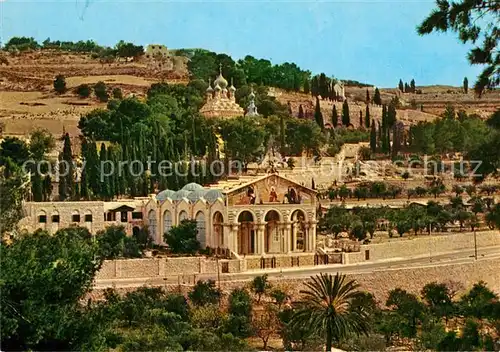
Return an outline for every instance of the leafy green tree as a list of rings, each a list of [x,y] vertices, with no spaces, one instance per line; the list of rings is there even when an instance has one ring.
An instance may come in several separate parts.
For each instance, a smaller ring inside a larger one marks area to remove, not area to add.
[[[359,285],[354,281],[348,281],[345,275],[336,274],[334,277],[328,274],[320,274],[305,283],[307,289],[299,291],[303,295],[303,299],[300,303],[300,307],[294,314],[292,320],[292,325],[309,325],[321,336],[325,339],[326,346],[326,350],[330,351],[334,342],[338,343],[343,340],[348,336],[353,335],[367,334],[369,326],[367,325],[369,313],[365,307],[354,304],[361,294],[358,290]]]
[[[469,62],[473,65],[484,65],[485,67],[479,76],[475,86],[476,93],[480,93],[486,88],[491,88],[499,85],[500,81],[500,76],[498,70],[498,62],[499,58],[498,49],[498,29],[496,25],[500,10],[497,3],[486,0],[482,0],[475,2],[470,2],[463,0],[450,3],[447,1],[438,1],[437,6],[425,20],[418,26],[417,30],[420,35],[425,35],[434,31],[447,32],[455,32],[463,43],[470,43],[475,45],[469,52],[468,56]],[[482,45],[477,45],[478,40],[482,41]]]
[[[30,151],[27,144],[23,141],[16,137],[7,137],[3,139],[0,145],[0,166],[7,166],[8,162],[7,159],[10,159],[16,166],[21,166],[29,159],[30,155]]]
[[[486,214],[485,219],[488,225],[492,229],[496,227],[496,228],[500,229],[500,203],[498,204],[497,204]]]
[[[449,319],[455,313],[455,309],[453,301],[453,295],[447,285],[441,283],[433,282],[424,286],[421,292],[421,296],[433,315],[437,317],[443,317]]]
[[[127,235],[123,226],[109,226],[104,230],[102,230],[97,233],[96,237],[98,245],[98,251],[101,258],[108,259],[114,259],[122,257],[131,258],[141,257],[141,252],[134,238]]]
[[[228,309],[229,317],[226,323],[225,330],[234,336],[243,337],[241,338],[248,337],[251,333],[252,301],[248,292],[244,289],[237,288],[232,291],[229,297],[229,307]]]
[[[197,238],[197,233],[196,222],[191,220],[183,220],[178,226],[174,226],[168,233],[165,233],[164,237],[165,241],[168,245],[172,253],[193,254],[197,252],[200,248],[200,244]]]
[[[214,304],[218,303],[221,297],[221,291],[215,287],[215,281],[211,280],[204,281],[200,279],[193,288],[188,294],[190,301],[196,306],[202,306]]]
[[[94,319],[88,308],[81,304],[81,300],[90,291],[94,277],[101,265],[101,261],[97,255],[97,247],[91,240],[88,231],[76,228],[60,230],[54,236],[42,231],[15,239],[10,245],[0,244],[1,256],[0,286],[2,293],[1,302],[2,348],[8,350],[57,350],[102,349],[104,336],[101,334],[104,320]]]
[[[319,98],[317,96],[316,98],[316,104],[315,109],[314,118],[316,122],[321,129],[324,129],[324,123],[322,114],[320,106]]]
[[[325,142],[325,137],[320,128],[315,122],[307,119],[293,119],[293,118],[286,121],[285,141],[289,149],[290,155],[299,156],[304,152],[311,154],[315,153],[322,147]]]
[[[251,286],[250,286],[252,291],[257,295],[257,302],[259,303],[261,299],[262,295],[266,294],[266,293],[270,288],[271,286],[268,280],[268,276],[269,275],[265,274],[264,275],[256,276],[252,281]]]
[[[61,94],[66,92],[66,84],[65,77],[62,75],[57,75],[53,83],[54,89],[58,94]]]
[[[107,102],[109,98],[109,95],[107,91],[107,87],[105,83],[101,81],[98,81],[94,86],[94,93],[98,100],[102,102]]]
[[[143,46],[137,46],[132,43],[127,43],[122,40],[121,41],[117,43],[115,47],[117,56],[120,57],[125,58],[132,57],[135,59],[143,55],[144,54],[144,50]]]
[[[24,215],[23,202],[28,192],[29,183],[28,179],[28,175],[25,175],[20,168],[15,165],[11,165],[10,170],[8,175],[5,174],[4,166],[0,166],[0,235],[2,236],[10,232],[16,228],[18,222]]]
[[[120,100],[123,99],[123,95],[122,91],[119,87],[115,87],[114,89],[113,87],[112,94],[113,98],[116,99]]]
[[[304,94],[309,94],[310,92],[310,86],[309,79],[306,78],[304,81],[304,89],[303,87]]]
[[[400,325],[398,329],[402,337],[415,337],[417,332],[418,325],[424,317],[425,307],[418,299],[416,296],[399,288],[390,291],[386,304],[396,314],[400,317]]]
[[[382,102],[380,92],[378,88],[375,89],[375,90],[373,102],[375,103],[373,104],[380,105],[378,106],[382,105]]]
[[[485,282],[481,281],[473,285],[470,291],[461,297],[458,303],[461,313],[467,317],[473,317],[479,319],[485,319],[490,318],[495,319],[499,319],[500,309],[499,311],[498,295],[497,295],[487,287]]]
[[[342,124],[344,127],[348,127],[350,124],[350,119],[349,106],[347,100],[344,100],[342,110]]]
[[[87,84],[81,84],[76,88],[76,92],[80,98],[87,98],[90,96],[91,92],[91,87]]]
[[[32,37],[12,37],[4,46],[5,51],[9,51],[13,49],[21,51],[23,51],[31,49],[33,50],[38,48],[39,47],[39,43]]]

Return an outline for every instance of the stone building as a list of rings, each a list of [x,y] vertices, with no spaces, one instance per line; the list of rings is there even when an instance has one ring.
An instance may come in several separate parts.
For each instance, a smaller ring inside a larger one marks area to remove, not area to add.
[[[157,243],[161,243],[163,234],[186,218],[197,222],[198,238],[203,247],[218,248],[225,248],[238,255],[286,254],[293,252],[315,252],[316,244],[316,192],[275,174],[270,174],[247,182],[236,180],[217,184],[211,187],[206,187],[193,183],[176,192],[169,190],[161,191],[145,205],[145,220],[149,227],[150,234]]]
[[[214,86],[213,89],[209,80],[209,85],[206,91],[206,104],[200,109],[200,113],[207,118],[214,117],[228,118],[242,116],[244,115],[244,109],[237,104],[235,100],[235,95],[236,89],[232,84],[228,87],[228,82],[222,75],[222,70],[220,67],[220,74],[214,82]]]
[[[333,86],[333,90],[335,93],[336,98],[341,101],[345,100],[345,92],[344,83],[341,81],[337,81]]]
[[[269,174],[258,178],[241,178],[237,180],[226,181],[207,187],[194,183],[188,184],[178,191],[166,190],[148,197],[106,202],[100,201],[26,202],[24,208],[25,216],[19,223],[20,230],[31,232],[40,229],[53,233],[60,229],[72,226],[86,227],[94,234],[108,226],[121,225],[125,227],[127,234],[131,235],[146,225],[155,243],[164,245],[163,234],[186,219],[195,220],[197,225],[198,239],[203,247],[228,249],[236,255],[284,254],[302,252],[314,253],[316,248],[316,191],[312,190],[276,174]]]
[[[167,48],[165,45],[155,44],[149,44],[146,49],[145,54],[146,58],[150,59],[160,57],[167,58],[170,56]]]

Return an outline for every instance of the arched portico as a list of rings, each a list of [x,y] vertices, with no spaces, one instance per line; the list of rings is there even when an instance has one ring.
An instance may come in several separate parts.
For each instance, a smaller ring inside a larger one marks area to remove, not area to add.
[[[298,209],[293,211],[291,215],[291,245],[292,243],[291,250],[294,251],[306,251],[307,246],[306,245],[307,237],[306,214],[303,210]]]
[[[222,213],[218,211],[216,211],[213,216],[212,227],[213,225],[213,240],[215,244],[216,247],[220,247],[220,248],[224,247],[225,243],[224,242],[224,225],[223,227],[224,219]]]
[[[255,231],[254,227],[255,223],[255,218],[253,214],[249,211],[242,211],[238,217],[238,224],[239,222],[237,237],[238,241],[238,249],[237,247],[238,254],[251,254],[255,253]]]
[[[266,214],[264,218],[265,222],[266,222],[264,236],[265,245],[264,249],[265,253],[279,253],[283,251],[283,239],[281,225],[280,227],[281,216],[279,212],[275,210],[269,210]]]

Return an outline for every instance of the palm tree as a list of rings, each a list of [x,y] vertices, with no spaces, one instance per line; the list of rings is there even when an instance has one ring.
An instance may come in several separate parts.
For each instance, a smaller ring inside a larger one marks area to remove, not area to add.
[[[371,309],[367,306],[361,298],[364,294],[356,289],[360,286],[353,280],[346,280],[346,276],[338,273],[333,277],[333,275],[322,273],[321,274],[311,277],[311,281],[305,283],[307,289],[299,292],[304,295],[299,308],[294,314],[291,323],[300,326],[307,326],[315,330],[317,334],[326,338],[326,351],[331,351],[333,341],[337,342],[351,334],[367,334],[369,323],[369,317]]]

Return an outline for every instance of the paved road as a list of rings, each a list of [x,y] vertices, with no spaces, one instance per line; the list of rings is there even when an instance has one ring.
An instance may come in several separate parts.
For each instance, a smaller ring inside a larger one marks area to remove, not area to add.
[[[424,256],[408,258],[393,258],[387,260],[363,263],[342,265],[343,264],[323,265],[308,267],[292,268],[252,271],[230,274],[220,274],[220,281],[235,281],[248,280],[256,276],[266,273],[271,277],[306,278],[321,272],[330,273],[340,272],[346,274],[359,274],[387,270],[403,268],[414,268],[455,264],[469,263],[474,261],[474,249],[467,249],[458,251],[436,254],[431,254],[431,256]],[[124,288],[128,288],[139,287],[143,285],[153,285],[176,284],[178,283],[177,279],[169,276],[168,280],[160,279],[129,279],[107,280],[100,280],[95,283],[95,288],[101,289],[109,287]],[[500,258],[500,246],[480,248],[478,248],[478,261],[494,258]],[[194,275],[190,281],[201,279],[210,279],[217,280],[217,274],[203,274],[201,275]]]

